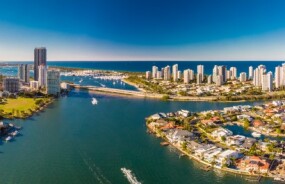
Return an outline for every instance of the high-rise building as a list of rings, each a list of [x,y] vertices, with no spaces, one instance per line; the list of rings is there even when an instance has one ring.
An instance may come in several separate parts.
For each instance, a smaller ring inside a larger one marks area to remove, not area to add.
[[[189,78],[191,81],[194,80],[194,71],[190,69],[189,70]]]
[[[146,71],[146,78],[148,81],[151,77],[151,72],[150,71]]]
[[[273,90],[273,76],[272,72],[268,72],[267,74],[268,86],[268,90],[271,91]]]
[[[281,75],[281,80],[280,84],[281,86],[285,86],[285,63],[283,63],[281,69],[280,74],[281,72],[280,77]]]
[[[156,78],[158,79],[162,79],[162,72],[161,71],[157,71],[157,75]]]
[[[29,65],[27,64],[20,64],[18,67],[18,77],[20,80],[21,81],[27,83],[29,82],[30,73],[29,69]]]
[[[3,90],[12,93],[18,92],[20,88],[20,83],[19,78],[11,77],[6,77],[3,81]]]
[[[237,79],[237,68],[236,67],[232,67],[230,68],[231,74],[231,79],[234,80],[232,79]]]
[[[182,78],[182,73],[179,69],[178,73],[178,77],[177,75],[178,79],[180,79]]]
[[[170,81],[171,77],[170,66],[166,66],[164,69],[164,80],[168,81],[169,79]]]
[[[218,72],[220,76],[221,74],[223,78],[222,83],[223,84],[227,81],[226,74],[226,70],[227,72],[226,66],[225,66],[221,65],[223,66],[218,66]]]
[[[44,65],[40,65],[38,68],[39,72],[38,70],[38,74],[39,76],[38,77],[39,87],[42,87],[43,88],[47,86],[47,67]]]
[[[161,77],[164,78],[164,68],[161,68]]]
[[[56,95],[57,97],[60,93],[60,72],[55,70],[51,70],[47,72],[47,88],[46,90],[47,94]]]
[[[216,85],[219,86],[223,85],[223,76],[221,75],[217,75],[216,78]]]
[[[240,75],[239,79],[241,83],[242,82],[246,82],[247,78],[246,73],[245,72],[241,72]]]
[[[267,74],[263,74],[262,77],[262,90],[265,91],[272,91],[273,87],[272,82],[273,84],[272,73],[273,72],[268,72]]]
[[[152,78],[155,79],[157,75],[158,67],[154,66],[152,68]]]
[[[219,74],[218,66],[216,64],[213,69],[213,77],[212,78],[213,82],[216,82],[216,78]]]
[[[174,64],[176,65],[173,65],[172,70],[172,74],[173,74],[172,78],[175,83],[178,79],[178,64]]]
[[[184,70],[183,73],[184,78],[183,79],[185,84],[188,84],[190,80],[189,70],[187,69],[188,70]]]
[[[201,77],[201,82],[199,83],[203,82],[204,78],[204,65],[198,65],[197,68],[197,77],[198,75],[200,79]],[[199,76],[200,73],[201,76]]]
[[[249,68],[249,74],[248,79],[251,80],[253,79],[253,67],[251,65]]]
[[[231,70],[227,70],[226,73],[226,79],[229,80],[231,79],[232,75],[232,71]]]
[[[39,75],[39,71],[38,67],[41,65],[47,66],[46,65],[46,61],[47,57],[46,56],[47,52],[45,47],[41,47],[39,48],[35,48],[34,51],[34,80],[36,80],[37,82]]]
[[[207,83],[210,84],[212,83],[212,75],[209,75],[207,79]]]
[[[39,82],[37,81],[30,81],[30,88],[33,90],[38,90],[39,88]]]
[[[196,78],[197,82],[195,83],[200,84],[201,84],[203,80],[203,76],[202,78],[203,75],[200,73],[198,73]]]
[[[264,79],[263,74],[267,73],[266,72],[266,67],[263,65],[259,65],[258,68],[255,69],[253,73],[253,84],[254,86],[258,86],[258,87],[262,86],[263,80]]]
[[[278,66],[276,67],[275,68],[275,88],[280,88],[281,86],[281,75],[282,67]]]

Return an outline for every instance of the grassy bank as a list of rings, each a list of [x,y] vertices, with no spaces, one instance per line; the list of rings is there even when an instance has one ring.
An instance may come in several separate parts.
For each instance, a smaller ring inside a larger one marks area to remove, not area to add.
[[[26,118],[32,115],[33,113],[38,111],[42,109],[45,105],[49,104],[52,100],[51,98],[31,98],[19,97],[17,98],[9,98],[3,101],[4,102],[0,104],[0,116],[3,118],[11,119],[16,118]]]

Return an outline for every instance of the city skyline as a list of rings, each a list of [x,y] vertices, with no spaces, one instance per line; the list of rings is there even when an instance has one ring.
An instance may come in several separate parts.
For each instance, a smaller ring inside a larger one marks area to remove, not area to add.
[[[0,61],[33,61],[33,56],[29,51],[35,47],[45,47],[49,49],[49,61],[142,61],[149,60],[160,61],[224,61],[231,60],[235,61],[244,60],[285,60],[285,28],[284,17],[282,13],[285,2],[277,0],[270,4],[263,0],[239,1],[227,1],[221,0],[214,2],[208,0],[198,1],[187,1],[181,0],[177,2],[159,0],[138,2],[126,0],[120,2],[112,0],[104,1],[90,1],[86,0],[82,2],[70,1],[68,4],[62,1],[37,2],[33,0],[23,2],[15,1],[2,2],[0,9]]]

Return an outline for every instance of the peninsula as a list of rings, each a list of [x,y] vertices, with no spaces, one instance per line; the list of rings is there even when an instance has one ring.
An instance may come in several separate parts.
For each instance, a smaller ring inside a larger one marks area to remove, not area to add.
[[[285,156],[284,152],[285,142],[272,137],[281,137],[285,136],[285,124],[282,122],[285,117],[285,101],[275,101],[265,104],[253,106],[248,105],[228,107],[221,110],[212,110],[201,112],[190,112],[186,110],[181,110],[176,112],[162,113],[158,113],[151,116],[146,119],[146,124],[149,130],[157,136],[165,140],[162,145],[170,144],[177,148],[184,154],[197,161],[206,165],[207,169],[214,168],[233,173],[258,177],[270,177],[279,180],[285,181],[285,171],[284,173],[285,164],[284,160]],[[230,128],[232,126],[241,126],[245,129],[254,131],[251,136],[241,135],[234,135]],[[262,134],[269,137],[255,138],[261,136]]]

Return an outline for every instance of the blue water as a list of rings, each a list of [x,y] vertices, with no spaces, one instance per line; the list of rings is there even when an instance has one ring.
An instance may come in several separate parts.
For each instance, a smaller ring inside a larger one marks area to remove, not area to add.
[[[261,64],[266,65],[268,71],[275,72],[275,66],[282,64],[284,62],[278,61],[244,61],[240,62],[234,61],[209,61],[211,62],[203,61],[193,61],[189,62],[185,61],[173,62],[155,61],[142,62],[144,61],[138,62],[133,62],[128,62],[49,62],[49,66],[65,66],[83,68],[87,68],[107,70],[131,71],[138,72],[144,72],[149,70],[151,71],[153,65],[160,67],[158,68],[164,67],[168,65],[173,66],[171,65],[178,64],[179,66],[179,70],[182,70],[190,68],[191,69],[197,70],[197,65],[201,64],[204,65],[205,74],[211,74],[213,69],[214,65],[225,65],[228,69],[233,66],[237,68],[238,73],[243,72],[248,72],[248,67],[251,66],[256,67]]]
[[[153,65],[160,67],[158,68],[164,67],[167,65],[171,66],[175,64],[179,64],[179,70],[182,70],[190,68],[191,69],[197,70],[197,65],[201,64],[204,65],[205,74],[211,74],[213,69],[214,65],[225,65],[228,69],[233,66],[237,67],[238,73],[243,72],[248,72],[248,67],[251,66],[256,67],[261,64],[266,65],[268,71],[274,72],[277,65],[281,65],[284,61],[190,61],[192,62],[184,61],[179,61],[177,62],[173,61],[169,62],[161,61],[150,61],[144,62],[146,61],[134,62],[130,61],[114,62],[108,62],[104,61],[100,62],[96,61],[97,62],[88,62],[84,61],[78,62],[70,62],[68,61],[64,62],[60,62],[55,61],[51,62],[48,62],[48,66],[53,66],[71,67],[80,68],[93,69],[110,70],[127,71],[138,72],[144,72],[148,70],[151,70]],[[25,62],[30,64],[33,62]]]
[[[81,183],[85,184],[98,183],[129,184],[119,168],[125,167],[133,171],[138,180],[146,184],[188,184],[239,183],[248,183],[243,177],[214,171],[206,172],[200,169],[201,165],[196,162],[185,157],[179,158],[179,152],[170,146],[166,147],[159,146],[161,140],[146,132],[145,117],[158,112],[171,112],[183,109],[197,112],[205,110],[213,110],[235,105],[238,103],[194,102],[168,102],[157,100],[100,95],[86,91],[75,90],[71,92],[68,96],[58,99],[44,111],[26,120],[12,120],[18,125],[23,126],[22,135],[17,137],[13,142],[5,143],[0,146],[0,183],[21,183],[25,184],[36,183],[45,183],[49,184],[60,183]],[[142,63],[135,69],[136,64],[127,62],[114,64],[110,63],[75,63],[52,62],[48,64],[62,65],[73,67],[81,65],[83,69],[89,66],[93,69],[107,69],[114,70],[126,65],[126,69],[139,71],[154,64],[150,62]],[[91,105],[92,96],[98,100],[98,105]],[[279,63],[267,62],[268,67],[272,67]],[[95,81],[87,79],[84,84],[90,84]],[[239,63],[239,67],[252,63]],[[255,104],[252,102],[244,102],[238,104]],[[270,179],[264,183],[273,183]],[[242,130],[236,130],[239,134]]]

